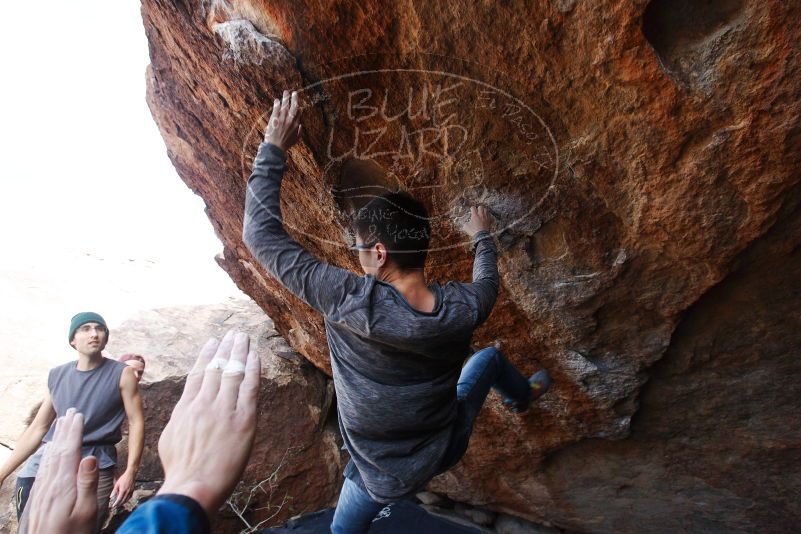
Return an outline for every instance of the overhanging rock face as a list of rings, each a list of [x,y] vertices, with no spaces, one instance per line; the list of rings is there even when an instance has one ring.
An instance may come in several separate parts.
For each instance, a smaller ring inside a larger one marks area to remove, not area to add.
[[[323,370],[330,371],[321,319],[272,280],[253,260],[241,241],[245,183],[273,100],[284,87],[302,92],[304,139],[291,153],[282,192],[284,221],[292,234],[320,258],[348,269],[359,267],[344,245],[345,215],[372,194],[387,188],[406,188],[425,201],[434,219],[428,273],[431,280],[469,279],[472,261],[458,226],[469,203],[484,202],[497,217],[502,291],[493,314],[476,336],[476,345],[498,344],[526,373],[544,365],[554,376],[554,389],[522,420],[505,413],[490,398],[463,463],[432,485],[454,497],[579,531],[779,530],[801,521],[799,493],[799,323],[799,153],[799,28],[797,4],[743,0],[622,2],[463,3],[299,2],[291,6],[255,1],[142,1],[152,63],[148,73],[148,102],[181,178],[206,201],[208,216],[226,247],[220,265],[269,315],[294,348]]]

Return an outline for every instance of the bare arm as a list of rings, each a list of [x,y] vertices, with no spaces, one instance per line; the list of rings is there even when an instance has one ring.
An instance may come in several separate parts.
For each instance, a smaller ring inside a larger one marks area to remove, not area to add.
[[[52,405],[52,402],[48,391],[34,419],[23,433],[12,453],[0,470],[0,487],[6,478],[33,454],[38,448],[56,417],[56,413]]]
[[[137,381],[135,376],[134,369],[127,366],[123,371],[120,381],[120,389],[129,426],[128,451],[128,459],[125,472],[118,478],[112,491],[112,498],[111,505],[115,506],[125,503],[131,496],[136,473],[140,464],[144,443],[144,418],[142,404]]]

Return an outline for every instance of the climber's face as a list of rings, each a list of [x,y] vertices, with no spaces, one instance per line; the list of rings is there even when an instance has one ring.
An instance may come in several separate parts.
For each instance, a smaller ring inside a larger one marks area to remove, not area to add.
[[[105,326],[99,324],[94,322],[89,322],[76,329],[73,339],[70,344],[80,353],[85,355],[92,356],[101,353],[107,343],[108,337],[108,333]]]

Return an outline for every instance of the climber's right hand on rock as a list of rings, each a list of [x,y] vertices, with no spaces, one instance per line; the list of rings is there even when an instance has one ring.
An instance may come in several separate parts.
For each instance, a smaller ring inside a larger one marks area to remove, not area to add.
[[[187,496],[200,503],[210,519],[214,516],[240,480],[250,454],[255,434],[260,372],[260,361],[257,355],[249,349],[249,338],[247,334],[229,331],[220,343],[211,338],[203,348],[195,365],[187,377],[183,395],[177,403],[170,419],[159,440],[158,449],[165,473],[165,481],[158,494],[177,494]]]
[[[481,231],[488,231],[491,229],[492,221],[492,217],[487,207],[483,206],[473,206],[471,209],[470,219],[461,227],[468,235],[472,237],[477,233]]]
[[[289,91],[284,90],[282,100],[275,99],[271,116],[265,134],[264,142],[272,143],[285,152],[296,143],[300,136],[302,129],[300,124],[298,100],[297,92],[293,91],[290,96]]]

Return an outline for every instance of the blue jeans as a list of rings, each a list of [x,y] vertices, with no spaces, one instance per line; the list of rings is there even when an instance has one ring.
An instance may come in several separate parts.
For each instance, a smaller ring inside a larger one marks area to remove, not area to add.
[[[35,478],[36,477],[17,477],[15,486],[14,497],[17,519],[19,521],[27,503]]]
[[[531,387],[527,379],[493,346],[478,351],[471,357],[463,368],[457,386],[457,415],[449,447],[444,455],[438,475],[443,473],[457,464],[466,452],[476,418],[490,390],[495,389],[504,400],[510,399],[516,401],[527,402],[531,397]]]
[[[449,446],[442,460],[438,474],[443,473],[458,463],[467,449],[475,420],[489,392],[493,387],[503,398],[526,402],[531,396],[531,389],[527,379],[494,347],[489,347],[476,352],[463,367],[457,386],[457,414]],[[331,527],[332,534],[363,534],[367,532],[373,519],[386,505],[375,501],[355,483],[346,478],[341,491]]]
[[[368,532],[373,519],[386,505],[375,501],[363,490],[356,484],[349,479],[345,478],[339,497],[330,531],[334,534],[363,534]]]

